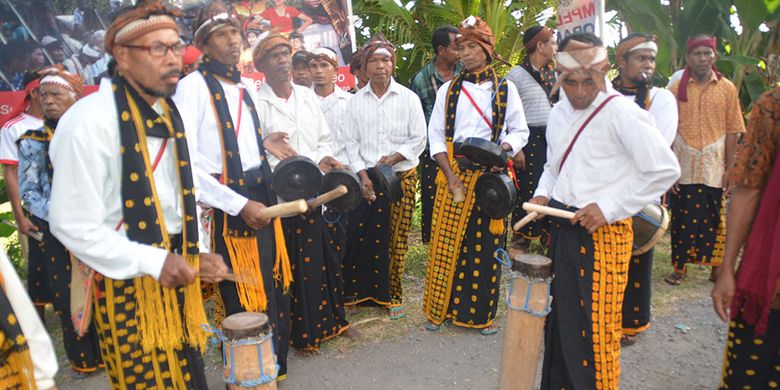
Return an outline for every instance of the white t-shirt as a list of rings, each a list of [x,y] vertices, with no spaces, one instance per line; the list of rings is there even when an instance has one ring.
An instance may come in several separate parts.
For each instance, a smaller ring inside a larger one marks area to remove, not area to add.
[[[26,113],[23,113],[18,116],[11,119],[4,125],[0,131],[0,164],[13,165],[18,165],[18,147],[16,142],[20,136],[29,130],[41,128],[44,124],[42,119],[33,116]]]

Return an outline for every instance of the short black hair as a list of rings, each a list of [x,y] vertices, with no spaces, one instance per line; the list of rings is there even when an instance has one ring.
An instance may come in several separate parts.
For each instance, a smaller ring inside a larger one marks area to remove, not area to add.
[[[40,78],[40,74],[36,71],[32,71],[28,70],[23,73],[22,80],[22,86],[25,87],[31,82]]]
[[[293,66],[301,64],[308,66],[310,61],[313,56],[308,52],[304,50],[298,50],[292,57],[292,64]]]
[[[577,33],[566,36],[559,44],[559,51],[564,51],[571,40],[574,40],[580,42],[593,44],[595,46],[603,46],[603,41],[595,35],[591,33],[587,32],[585,33]]]
[[[439,46],[447,47],[451,43],[450,34],[457,34],[459,33],[458,29],[451,25],[447,25],[439,27],[435,30],[432,36],[432,48],[435,55]]]
[[[543,30],[544,26],[534,26],[529,28],[524,32],[523,39],[523,46],[527,45],[537,34]],[[526,53],[530,55],[536,51],[536,46],[526,49]]]

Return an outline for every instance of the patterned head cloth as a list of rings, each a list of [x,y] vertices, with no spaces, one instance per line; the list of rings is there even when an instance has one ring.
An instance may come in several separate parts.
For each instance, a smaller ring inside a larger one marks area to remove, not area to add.
[[[259,71],[259,64],[268,52],[280,45],[285,46],[292,50],[292,47],[287,38],[277,33],[272,33],[262,39],[258,38],[258,41],[255,42],[255,46],[253,50],[253,60]]]
[[[554,30],[548,27],[544,26],[540,26],[535,28],[533,27],[529,28],[526,32],[524,36],[524,47],[526,51],[530,49],[535,47],[540,42],[545,42],[554,35]],[[537,30],[534,34],[533,30]]]
[[[197,48],[202,49],[209,37],[216,31],[225,26],[233,26],[240,30],[241,27],[239,21],[231,15],[227,6],[219,0],[214,0],[207,6],[201,9],[197,16],[195,26],[197,26],[194,36],[193,42]]]
[[[588,72],[592,75],[594,82],[600,91],[607,92],[605,77],[609,64],[607,50],[602,46],[597,46],[592,43],[586,42],[582,42],[571,39],[568,43],[563,51],[559,51],[556,55],[556,69],[559,73],[558,80],[553,88],[552,93],[557,91],[568,76],[575,73]]]
[[[649,49],[655,53],[658,51],[657,38],[655,35],[639,34],[634,35],[626,38],[619,43],[616,49],[616,63],[619,68],[625,66],[628,54],[636,50]]]
[[[338,69],[337,53],[331,49],[327,47],[318,47],[311,52],[312,56],[310,62],[314,60],[326,61],[330,63],[334,68]]]
[[[699,37],[688,38],[686,50],[686,54],[690,54],[695,49],[702,46],[709,47],[715,52],[717,51],[717,38],[714,36],[703,36]],[[690,68],[686,66],[679,83],[677,98],[683,102],[687,102],[688,98],[687,93],[687,89],[691,76]],[[713,63],[712,70],[718,80],[721,80],[722,76]]]
[[[489,63],[491,59],[500,59],[495,52],[495,37],[490,27],[480,18],[476,16],[470,16],[460,23],[459,32],[456,38],[456,42],[473,41],[480,45],[484,49],[487,55]]]
[[[39,73],[41,74],[40,85],[52,84],[62,87],[75,94],[77,99],[83,95],[83,88],[84,80],[80,75],[67,72],[62,64],[56,64],[41,70]]]
[[[126,44],[150,32],[162,29],[172,29],[178,32],[179,30],[174,17],[182,15],[176,10],[165,7],[159,0],[142,0],[135,6],[118,15],[105,34],[104,47],[109,54],[113,54],[113,48],[118,45]]]
[[[360,50],[361,55],[360,68],[361,69],[365,70],[366,65],[370,57],[375,54],[383,54],[390,57],[394,64],[396,60],[396,46],[386,39],[384,35],[380,32],[373,36],[370,40],[366,42]]]

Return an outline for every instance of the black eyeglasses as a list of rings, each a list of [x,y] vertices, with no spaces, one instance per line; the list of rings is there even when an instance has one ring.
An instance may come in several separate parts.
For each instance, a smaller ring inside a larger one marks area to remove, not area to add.
[[[156,57],[161,57],[166,56],[169,50],[175,55],[180,56],[184,53],[186,49],[186,45],[180,42],[172,45],[167,45],[159,43],[154,44],[149,46],[145,45],[120,45],[132,49],[147,50],[151,56]]]

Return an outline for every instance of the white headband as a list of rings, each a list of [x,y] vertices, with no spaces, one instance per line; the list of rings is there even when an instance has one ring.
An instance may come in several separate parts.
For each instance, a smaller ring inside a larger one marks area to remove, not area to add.
[[[326,47],[318,47],[314,49],[313,49],[311,53],[316,56],[321,55],[323,55],[333,60],[333,61],[337,61],[337,56],[335,52],[331,49]],[[380,50],[378,50],[373,53],[375,53]]]
[[[644,49],[649,49],[656,53],[658,52],[658,45],[654,42],[649,40],[639,44],[631,48],[628,52],[629,53],[633,52],[634,51]]]
[[[393,56],[391,52],[386,48],[382,47],[381,47],[379,48],[378,48],[371,53],[371,55],[377,55],[377,54],[381,55],[385,55],[391,57]]]
[[[220,13],[208,19],[204,22],[201,25],[195,32],[193,36],[198,36],[204,33],[211,33],[215,31],[220,28],[222,23],[230,23],[232,18],[228,13]],[[208,29],[208,31],[204,30]]]
[[[594,56],[589,64],[585,64],[581,63],[570,53],[566,51],[559,51],[556,55],[556,62],[562,66],[566,68],[572,69],[581,68],[588,68],[592,65],[600,62],[606,60],[608,56],[606,48],[598,46],[600,47],[595,47],[596,51]]]
[[[60,86],[66,89],[71,92],[76,93],[74,89],[65,79],[58,75],[47,75],[40,81],[40,85],[47,84],[52,84]]]

